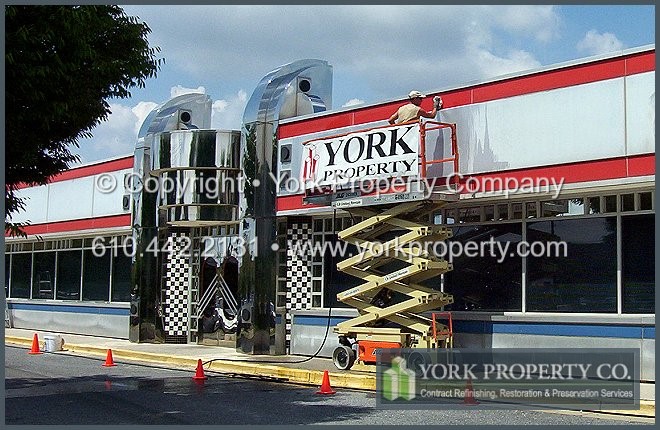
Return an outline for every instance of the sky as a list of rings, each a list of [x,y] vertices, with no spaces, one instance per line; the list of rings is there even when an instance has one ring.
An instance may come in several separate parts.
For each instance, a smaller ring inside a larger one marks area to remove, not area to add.
[[[286,6],[278,5],[139,5],[124,5],[125,14],[138,17],[150,27],[149,44],[161,48],[158,56],[166,61],[155,77],[147,80],[145,88],[131,90],[131,98],[109,100],[112,112],[108,119],[92,130],[93,137],[80,140],[80,148],[71,148],[85,163],[132,154],[140,126],[151,110],[173,97],[190,92],[207,93],[213,101],[212,128],[240,130],[245,105],[262,77],[279,66],[301,59],[325,59],[333,68],[333,109],[405,98],[410,89],[432,92],[499,76],[638,47],[655,43],[655,5],[490,5],[389,5],[385,6],[367,5]]]

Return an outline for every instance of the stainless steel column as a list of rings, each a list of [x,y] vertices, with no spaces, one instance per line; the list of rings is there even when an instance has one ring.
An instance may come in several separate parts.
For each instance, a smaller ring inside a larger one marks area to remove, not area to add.
[[[158,255],[147,250],[155,245],[162,250],[158,241],[159,227],[167,227],[158,216],[158,206],[159,190],[146,185],[153,184],[153,158],[162,133],[175,130],[187,130],[210,127],[211,113],[211,99],[203,94],[187,94],[172,99],[153,109],[143,123],[138,135],[134,156],[134,167],[129,186],[133,201],[132,218],[132,228],[135,247],[132,268],[132,284],[129,326],[129,341],[134,342],[164,342],[164,335],[162,322],[158,315],[160,306],[158,296],[162,274]]]
[[[237,349],[242,352],[256,354],[284,354],[284,338],[280,336],[276,341],[276,324],[284,324],[284,318],[275,314],[277,253],[273,246],[277,241],[276,196],[276,182],[272,179],[278,177],[277,161],[278,153],[277,128],[279,120],[286,118],[319,112],[331,108],[332,78],[332,68],[327,62],[318,60],[301,60],[280,67],[267,74],[260,82],[248,102],[243,118],[241,150],[241,166],[245,179],[245,192],[240,205],[241,233],[245,241],[253,245],[241,260],[239,279],[239,292],[242,302],[237,335]]]

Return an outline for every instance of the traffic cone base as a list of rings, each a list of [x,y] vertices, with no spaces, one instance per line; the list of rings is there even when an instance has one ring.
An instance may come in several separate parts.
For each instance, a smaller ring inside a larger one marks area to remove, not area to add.
[[[40,354],[44,353],[39,349],[39,345],[38,336],[36,332],[33,337],[33,341],[32,343],[31,350],[27,353],[32,354]]]
[[[204,380],[209,379],[207,378],[209,377],[205,376],[201,359],[198,359],[197,367],[195,376],[193,376],[192,380]]]
[[[470,377],[466,385],[464,400],[464,404],[467,405],[478,405],[479,403],[474,397],[474,392],[471,379]]]
[[[113,360],[112,351],[113,350],[109,349],[107,351],[106,362],[101,366],[106,367],[111,367],[116,366],[116,365]]]
[[[332,389],[330,383],[329,378],[329,374],[327,370],[325,370],[323,376],[322,383],[320,389],[315,393],[320,394],[325,394],[327,395],[336,393],[336,391]]]

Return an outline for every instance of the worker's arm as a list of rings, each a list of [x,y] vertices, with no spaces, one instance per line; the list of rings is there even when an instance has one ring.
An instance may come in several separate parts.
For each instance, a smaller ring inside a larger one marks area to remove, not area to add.
[[[421,109],[420,110],[419,112],[421,117],[431,118],[435,118],[437,111],[441,108],[443,103],[441,97],[437,96],[435,96],[433,100],[433,109],[430,111],[425,111]]]
[[[396,111],[388,120],[389,123],[393,125],[398,118],[398,111]]]
[[[425,111],[421,109],[420,109],[419,113],[421,117],[430,118],[435,118],[435,117],[437,113],[437,107],[436,109],[435,105],[431,111]]]

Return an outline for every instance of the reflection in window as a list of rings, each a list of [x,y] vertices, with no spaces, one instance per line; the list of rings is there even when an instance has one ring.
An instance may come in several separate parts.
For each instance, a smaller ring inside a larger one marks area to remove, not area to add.
[[[512,219],[522,219],[523,208],[523,204],[521,203],[512,203],[511,205]]]
[[[551,242],[564,241],[567,245],[567,256],[546,255],[527,258],[527,311],[576,312],[616,312],[616,217],[533,222],[527,224],[527,242]]]
[[[337,300],[337,294],[352,287],[360,285],[363,281],[358,278],[337,270],[337,263],[351,256],[357,255],[357,246],[343,242],[341,243],[346,246],[346,254],[341,253],[333,258],[332,246],[325,247],[325,254],[323,258],[324,266],[324,270],[323,303],[325,307],[331,306],[332,308],[341,307],[345,308],[349,306]],[[332,235],[330,240],[333,245],[339,240],[336,235]]]
[[[472,208],[459,208],[458,210],[460,218],[460,222],[464,223],[473,222],[480,222],[481,218],[481,207],[474,207]]]
[[[639,194],[639,210],[651,210],[652,208],[652,201],[653,201],[651,192],[645,192]]]
[[[508,204],[498,204],[496,205],[497,213],[497,219],[500,220],[507,220],[509,216],[508,215]]]
[[[529,202],[526,204],[527,212],[527,218],[536,218],[537,216],[537,209],[536,202]]]
[[[484,213],[485,217],[484,221],[493,221],[495,220],[494,207],[493,205],[486,205],[488,206],[484,206]]]
[[[91,250],[84,250],[84,257],[83,280],[83,300],[108,301],[109,286],[110,280],[110,266],[111,252],[105,252],[101,257],[96,257]]]
[[[445,307],[449,310],[460,311],[476,310],[481,311],[521,311],[522,289],[521,283],[522,271],[522,259],[519,255],[510,256],[511,251],[515,250],[516,244],[522,240],[522,228],[520,223],[510,224],[474,226],[453,228],[453,236],[449,241],[458,242],[464,245],[469,242],[479,243],[490,242],[492,237],[493,246],[489,245],[484,247],[484,255],[476,256],[469,255],[453,256],[453,270],[444,275],[445,292],[454,295],[454,304]],[[502,251],[509,247],[502,257]]]
[[[55,267],[55,252],[36,252],[34,255],[33,280],[32,289],[32,298],[49,299],[54,299]]]
[[[655,247],[654,232],[655,224],[654,215],[650,215],[626,216],[621,218],[622,227],[623,295],[622,312],[627,313],[655,313]]]
[[[30,291],[32,268],[32,253],[21,253],[19,254],[13,254],[12,257],[11,286],[10,297],[15,298],[30,298]]]
[[[609,196],[605,196],[604,198],[605,204],[605,208],[604,212],[608,213],[611,212],[616,212],[617,210],[617,196],[615,195],[611,195]]]
[[[10,279],[11,259],[11,255],[7,254],[5,254],[5,297],[9,297]]]
[[[57,288],[56,298],[64,300],[80,300],[81,262],[82,252],[78,250],[76,251],[58,251]]]
[[[600,197],[590,197],[588,198],[589,206],[589,214],[598,214],[602,212],[601,210],[600,203]]]
[[[620,196],[621,200],[621,211],[634,211],[634,195],[635,194],[632,193],[628,194],[624,194]]]
[[[131,274],[132,264],[131,257],[129,257],[120,252],[117,255],[113,257],[112,284],[111,300],[114,302],[130,302],[131,282]]]
[[[545,201],[541,202],[542,217],[568,216],[575,215],[584,215],[584,200],[581,198],[576,198],[574,199],[565,199]]]

